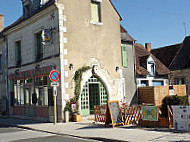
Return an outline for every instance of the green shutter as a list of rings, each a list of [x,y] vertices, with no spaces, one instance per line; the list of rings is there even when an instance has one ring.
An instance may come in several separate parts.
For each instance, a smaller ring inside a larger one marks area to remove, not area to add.
[[[122,48],[122,63],[123,67],[128,67],[128,63],[127,54],[127,50],[126,46],[123,45]]]

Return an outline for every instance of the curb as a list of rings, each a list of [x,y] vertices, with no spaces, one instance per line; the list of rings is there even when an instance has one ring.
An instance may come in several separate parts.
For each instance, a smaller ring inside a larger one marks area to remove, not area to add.
[[[63,136],[69,136],[71,137],[85,139],[94,140],[106,142],[126,142],[128,141],[121,140],[111,139],[96,137],[85,137],[74,135],[66,134],[62,133],[58,133],[49,131],[36,129],[24,126],[9,124],[0,124],[0,126],[11,127],[15,127],[23,129],[25,129],[33,131],[42,132],[56,135]]]

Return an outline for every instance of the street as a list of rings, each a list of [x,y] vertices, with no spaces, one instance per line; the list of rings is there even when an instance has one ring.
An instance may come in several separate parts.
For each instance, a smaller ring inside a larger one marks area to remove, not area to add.
[[[6,127],[0,126],[0,142],[9,142],[7,141],[16,142],[56,142],[54,141],[59,142],[92,142],[96,140],[88,140],[72,137],[66,136],[62,136],[54,134],[43,132],[29,130],[13,127]]]

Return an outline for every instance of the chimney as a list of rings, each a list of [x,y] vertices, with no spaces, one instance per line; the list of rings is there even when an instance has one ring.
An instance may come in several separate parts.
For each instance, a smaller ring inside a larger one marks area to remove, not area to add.
[[[147,51],[151,52],[151,43],[145,43],[145,47]]]
[[[0,14],[0,33],[4,28],[4,15],[2,14]]]

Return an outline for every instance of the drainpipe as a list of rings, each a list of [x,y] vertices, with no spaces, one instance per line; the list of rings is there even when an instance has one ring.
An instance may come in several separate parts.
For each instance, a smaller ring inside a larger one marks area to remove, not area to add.
[[[135,47],[134,46],[135,42],[134,40],[132,44],[134,44],[132,46],[133,50],[133,54],[134,68],[134,75],[135,85],[137,98],[137,104],[138,102],[138,93],[137,84],[136,71],[136,65],[135,52]]]
[[[8,101],[8,115],[10,113],[10,109],[11,101],[10,102],[11,98],[10,100],[9,88],[9,84],[8,71],[8,41],[6,36],[4,34],[5,47],[6,53],[5,51],[5,56],[6,70],[6,94]]]

